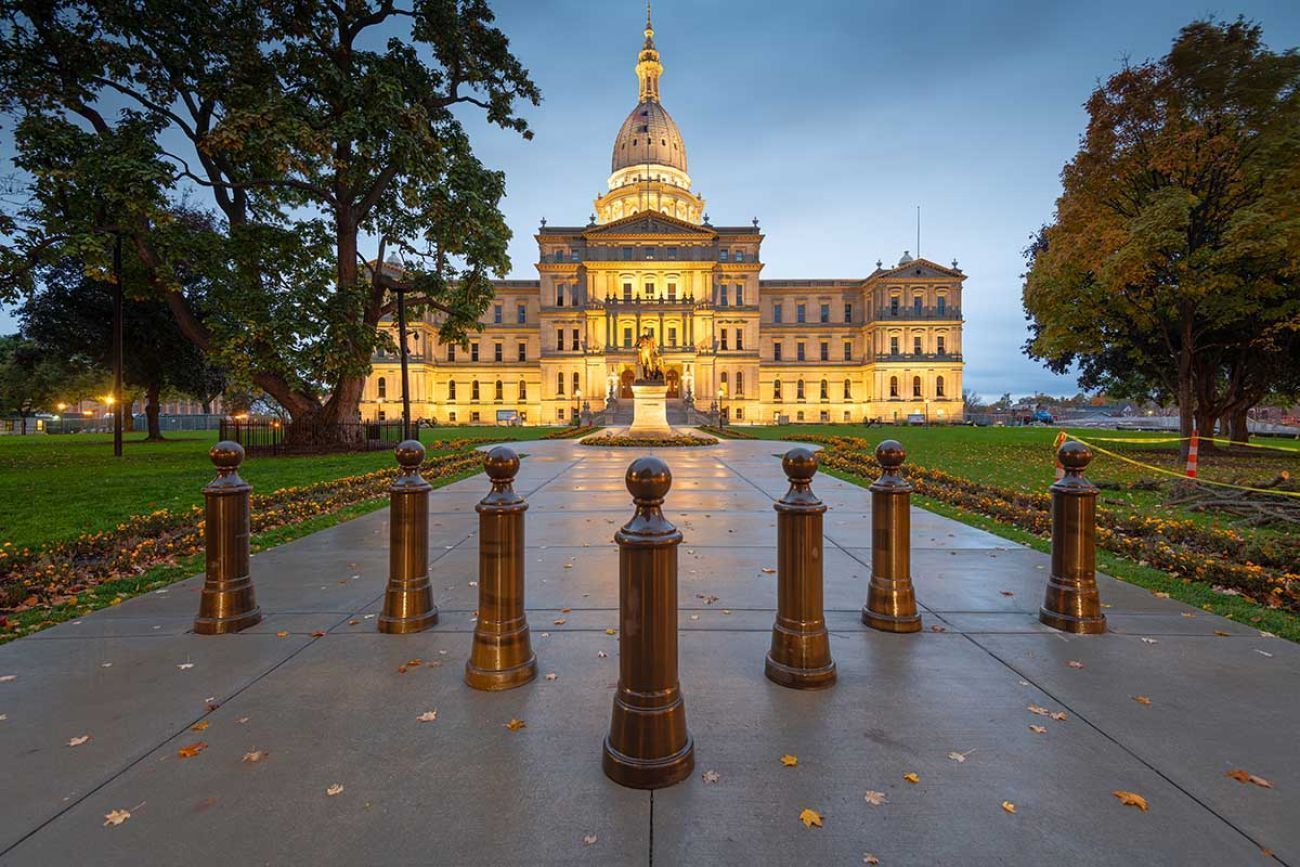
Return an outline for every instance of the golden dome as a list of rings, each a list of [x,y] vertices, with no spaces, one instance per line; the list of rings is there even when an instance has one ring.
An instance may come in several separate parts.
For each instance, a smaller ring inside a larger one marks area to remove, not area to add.
[[[642,100],[624,121],[615,142],[612,157],[611,172],[638,165],[652,164],[666,166],[687,172],[687,159],[683,141],[678,127],[669,114],[657,100]]]

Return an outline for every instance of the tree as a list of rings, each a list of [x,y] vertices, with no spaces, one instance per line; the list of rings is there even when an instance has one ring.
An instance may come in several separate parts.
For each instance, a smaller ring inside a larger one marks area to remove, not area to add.
[[[0,415],[17,415],[20,419],[21,431],[25,436],[28,426],[28,419],[37,413],[49,409],[54,403],[60,384],[69,373],[69,368],[59,362],[58,358],[33,342],[16,335],[0,336]]]
[[[17,164],[34,178],[31,200],[10,217],[15,239],[0,262],[0,293],[31,293],[38,266],[72,254],[85,261],[93,277],[106,274],[112,233],[121,233],[132,253],[127,290],[165,300],[183,334],[236,378],[267,393],[307,429],[355,417],[372,352],[384,339],[376,327],[392,301],[363,261],[361,235],[378,237],[376,261],[395,245],[406,254],[411,307],[441,310],[441,339],[463,340],[492,298],[491,276],[506,271],[509,233],[499,209],[504,177],[478,163],[456,111],[478,108],[491,123],[530,136],[526,123],[514,114],[516,100],[538,104],[539,95],[483,0],[414,0],[404,8],[392,1],[224,0],[197,4],[175,0],[0,0],[0,109],[17,114]],[[209,315],[202,319],[180,287],[187,269],[205,280]]]
[[[26,300],[18,312],[24,336],[60,358],[78,361],[81,366],[107,370],[112,364],[112,286],[85,276],[85,269],[78,260],[66,260],[43,270],[38,280],[40,288]],[[221,389],[224,376],[209,365],[202,352],[180,332],[165,303],[155,298],[127,300],[124,306],[124,328],[123,377],[126,384],[144,391],[149,442],[163,440],[159,420],[162,392],[172,389],[202,399]]]
[[[1232,23],[1201,20],[1184,27],[1164,59],[1126,66],[1098,87],[1086,104],[1090,119],[1078,153],[1064,169],[1054,223],[1044,227],[1026,252],[1029,265],[1022,298],[1033,332],[1025,351],[1059,372],[1080,365],[1080,385],[1135,399],[1175,399],[1183,437],[1196,425],[1207,436],[1220,416],[1248,408],[1263,397],[1267,370],[1278,365],[1300,324],[1300,54],[1266,50],[1259,26],[1239,19]]]

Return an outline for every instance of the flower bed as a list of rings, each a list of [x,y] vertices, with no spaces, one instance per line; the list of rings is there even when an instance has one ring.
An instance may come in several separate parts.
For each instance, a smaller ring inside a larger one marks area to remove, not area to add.
[[[1265,606],[1300,611],[1300,578],[1291,559],[1250,544],[1236,532],[1200,526],[1190,521],[1157,517],[1099,506],[1097,510],[1096,541],[1100,548],[1182,578],[1230,588]],[[965,479],[946,472],[915,465],[904,465],[903,474],[912,482],[917,493],[1047,538],[1051,534],[1050,494],[1015,491]],[[869,481],[879,476],[881,470],[865,441],[851,437],[811,437],[805,439],[826,446],[820,457],[822,465]]]
[[[619,435],[608,435],[586,438],[579,443],[584,446],[620,448],[671,448],[708,446],[717,444],[718,440],[711,437],[703,437],[686,434],[667,437],[648,438]]]
[[[741,440],[753,440],[758,438],[751,434],[740,431],[730,427],[725,428],[711,425],[698,425],[697,429],[704,432],[721,438]]]
[[[571,427],[549,432],[543,435],[540,439],[548,440],[565,439],[572,439],[586,436],[600,429],[597,425],[584,425],[583,426]]]
[[[41,547],[18,550],[7,544],[0,546],[0,611],[12,613],[76,602],[76,596],[108,580],[140,574],[153,567],[174,562],[204,550],[204,507],[194,506],[187,509],[157,511],[131,518],[112,529]],[[383,495],[399,469],[395,466],[377,471],[303,486],[283,488],[266,494],[254,493],[251,498],[251,530],[255,534],[289,525]],[[420,470],[428,480],[450,477],[482,466],[482,453],[464,448],[482,444],[482,440],[459,440],[439,444],[459,451],[428,459]]]

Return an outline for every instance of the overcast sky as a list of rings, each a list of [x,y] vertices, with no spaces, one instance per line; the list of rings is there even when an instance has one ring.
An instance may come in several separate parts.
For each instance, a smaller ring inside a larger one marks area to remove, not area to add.
[[[664,67],[661,100],[681,128],[695,189],[705,197],[713,224],[743,224],[758,216],[764,234],[764,278],[860,277],[916,248],[916,206],[922,206],[921,255],[945,264],[956,258],[968,276],[964,297],[966,386],[991,399],[1003,392],[1074,393],[1073,378],[1053,376],[1020,352],[1027,333],[1020,301],[1021,253],[1032,230],[1051,218],[1062,166],[1075,153],[1086,119],[1082,104],[1099,80],[1117,69],[1125,56],[1138,60],[1163,55],[1180,27],[1196,17],[1245,15],[1262,23],[1267,43],[1276,50],[1300,44],[1300,8],[1294,0],[1237,0],[1232,6],[1193,2],[906,2],[902,0],[655,0],[656,41]],[[636,0],[497,0],[498,22],[543,92],[543,105],[526,113],[537,135],[531,142],[472,121],[476,149],[485,163],[506,171],[513,278],[535,278],[533,234],[542,216],[554,224],[585,224],[594,196],[605,187],[614,135],[637,99],[635,62],[642,38],[644,6]],[[13,321],[0,312],[0,332],[12,330]]]

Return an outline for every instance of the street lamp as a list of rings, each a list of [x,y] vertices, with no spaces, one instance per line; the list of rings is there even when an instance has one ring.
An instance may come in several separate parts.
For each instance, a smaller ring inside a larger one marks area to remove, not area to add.
[[[727,422],[727,411],[725,402],[727,397],[727,383],[721,383],[718,388],[718,395],[720,404],[720,408],[718,420],[719,426],[724,426]]]
[[[65,432],[65,422],[64,413],[67,407],[66,403],[61,402],[57,404],[57,408],[59,411],[59,415],[58,420],[60,421],[59,432],[61,434]]]
[[[930,400],[926,399],[924,403],[925,405],[925,426],[928,427],[929,425],[929,414]]]
[[[573,409],[573,423],[576,426],[581,424],[581,419],[579,407],[583,397],[581,388],[575,388],[573,391],[573,396],[575,401],[575,405]]]

